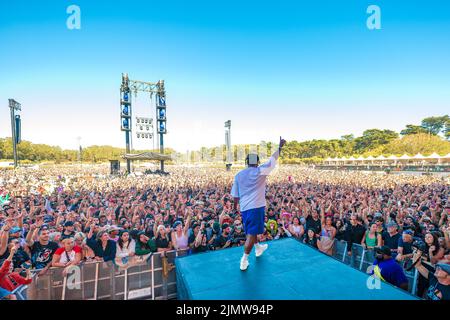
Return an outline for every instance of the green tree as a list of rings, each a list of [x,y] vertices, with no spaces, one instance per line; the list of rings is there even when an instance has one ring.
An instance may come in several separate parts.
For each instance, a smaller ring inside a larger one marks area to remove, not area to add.
[[[429,134],[437,135],[442,131],[444,131],[447,126],[448,120],[449,122],[449,118],[448,114],[440,117],[430,117],[423,119],[421,125],[426,129]]]
[[[382,145],[386,144],[395,139],[399,137],[398,133],[391,130],[370,129],[365,131],[364,131],[362,136],[355,139],[355,147],[354,151],[359,154],[369,150],[374,149]]]
[[[400,132],[400,133],[402,136],[415,134],[422,133],[428,133],[427,129],[421,126],[408,124],[405,129]]]
[[[429,155],[434,152],[436,152],[441,155],[447,155],[450,151],[450,141],[447,141],[438,136],[434,135],[430,135],[425,133],[420,133],[418,134],[408,135],[404,136],[400,139],[397,139],[384,146],[382,150],[381,150],[383,154],[389,154],[400,155],[405,154],[414,155],[420,153],[424,155]]]

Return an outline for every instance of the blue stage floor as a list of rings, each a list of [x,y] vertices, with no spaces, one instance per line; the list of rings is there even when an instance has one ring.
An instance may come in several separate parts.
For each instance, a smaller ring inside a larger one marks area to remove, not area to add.
[[[250,267],[244,272],[239,269],[239,262],[243,252],[243,247],[220,250],[213,252],[187,256],[176,259],[178,299],[186,300],[264,300],[269,299],[278,300],[282,299],[291,300],[346,300],[350,299],[363,300],[410,300],[416,298],[404,291],[382,282],[380,289],[367,289],[367,275],[292,239],[284,239],[268,242],[269,247],[261,257],[255,258],[253,249],[249,259]]]

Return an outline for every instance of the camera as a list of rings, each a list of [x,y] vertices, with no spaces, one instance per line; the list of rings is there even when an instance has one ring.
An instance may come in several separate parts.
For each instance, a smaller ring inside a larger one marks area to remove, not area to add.
[[[415,252],[417,251],[426,252],[427,248],[425,242],[424,242],[421,240],[415,240],[412,244],[413,251]]]

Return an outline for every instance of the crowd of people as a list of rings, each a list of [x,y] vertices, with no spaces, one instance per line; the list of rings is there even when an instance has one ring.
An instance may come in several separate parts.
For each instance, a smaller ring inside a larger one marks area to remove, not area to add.
[[[64,268],[64,273],[71,267],[87,261],[111,261],[120,268],[144,261],[153,253],[174,250],[187,250],[192,254],[243,245],[246,239],[239,211],[233,210],[233,199],[230,193],[235,172],[217,168],[169,166],[170,175],[109,176],[107,167],[94,166],[82,168],[66,166],[50,168],[6,170],[0,172],[0,299],[16,299],[14,289],[33,280],[32,274],[43,275],[51,268]],[[400,272],[391,277],[385,270],[416,268],[420,273],[417,295],[431,300],[450,299],[449,251],[450,247],[450,186],[448,178],[437,177],[340,171],[324,171],[298,166],[279,166],[269,180],[266,193],[266,226],[261,242],[291,237],[332,256],[336,240],[348,242],[348,256],[352,256],[352,244],[358,244],[369,250],[374,249],[376,265],[381,266],[381,278],[404,289],[404,281]]]

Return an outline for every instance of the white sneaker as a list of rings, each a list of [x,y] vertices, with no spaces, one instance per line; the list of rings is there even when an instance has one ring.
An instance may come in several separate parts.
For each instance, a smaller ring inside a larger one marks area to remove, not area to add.
[[[256,257],[258,257],[262,255],[265,250],[267,250],[268,246],[268,244],[264,244],[260,245],[255,245],[255,249]]]
[[[241,258],[240,265],[240,267],[241,271],[245,271],[248,268],[249,264],[248,259]]]

